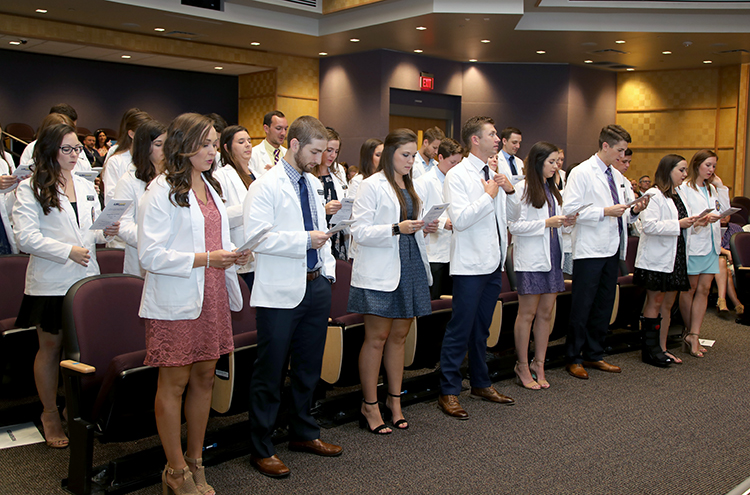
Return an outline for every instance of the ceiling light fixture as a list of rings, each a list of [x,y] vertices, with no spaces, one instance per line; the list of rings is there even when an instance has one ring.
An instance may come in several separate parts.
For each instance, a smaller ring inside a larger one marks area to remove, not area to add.
[[[214,69],[217,70],[222,70],[225,69],[221,66],[215,66]]]
[[[418,30],[423,31],[427,29],[427,27],[423,26],[419,26],[415,28]]]
[[[13,40],[15,41],[10,41],[9,44],[14,45],[21,45],[22,43],[21,41]]]
[[[46,9],[36,9],[37,14],[38,13],[45,14],[48,12]]]
[[[414,52],[415,53],[423,53],[423,50],[419,49],[415,49]]]
[[[584,60],[584,63],[589,64],[593,63],[593,60]]]
[[[624,40],[616,40],[615,43],[618,44],[624,44],[627,42]]]
[[[636,69],[632,68],[627,68],[626,71],[633,71]]]
[[[164,32],[165,30],[165,28],[158,27],[153,29],[156,31],[159,32]]]
[[[673,53],[670,51],[662,51],[662,54],[665,55],[670,55]]]
[[[542,50],[537,50],[536,53],[539,54],[546,54],[546,51]]]
[[[704,60],[703,63],[706,64],[710,64],[713,62],[710,60]]]
[[[360,39],[356,38],[352,38],[351,37],[350,42],[354,42],[355,43],[360,41]]]
[[[326,56],[329,54],[326,52],[319,52],[319,54],[317,55],[322,56]]]
[[[485,39],[481,40],[481,43],[486,43],[484,44],[490,43],[490,40],[488,39]]]
[[[122,55],[121,58],[124,59],[129,59],[132,57],[129,55]]]
[[[469,62],[477,62],[477,59],[469,59]]]
[[[255,41],[250,43],[252,47],[253,46],[258,46],[262,43]]]

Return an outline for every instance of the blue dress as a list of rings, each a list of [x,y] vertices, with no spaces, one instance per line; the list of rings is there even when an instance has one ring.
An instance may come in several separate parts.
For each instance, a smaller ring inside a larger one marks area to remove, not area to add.
[[[710,224],[705,228],[709,228],[711,232],[711,249],[706,255],[698,256],[688,256],[688,267],[687,269],[688,275],[711,274],[719,274],[719,256],[714,250],[715,242],[712,224]],[[708,194],[706,186],[703,186],[698,188],[708,200]]]
[[[414,234],[399,234],[400,276],[399,284],[394,291],[388,292],[354,287],[350,287],[348,306],[347,310],[352,313],[371,314],[386,318],[401,318],[405,319],[431,314],[431,306],[427,274]],[[402,188],[401,193],[405,200],[407,207],[407,218],[412,218],[413,208],[410,195]],[[424,235],[420,230],[415,235]]]
[[[517,283],[517,291],[519,295],[531,295],[563,292],[565,289],[563,273],[561,268],[562,254],[558,237],[559,233],[557,228],[551,228],[550,245],[551,270],[547,272],[530,272],[516,271]],[[555,201],[549,189],[549,185],[545,182],[545,192],[547,197],[549,216],[551,217],[555,215]]]

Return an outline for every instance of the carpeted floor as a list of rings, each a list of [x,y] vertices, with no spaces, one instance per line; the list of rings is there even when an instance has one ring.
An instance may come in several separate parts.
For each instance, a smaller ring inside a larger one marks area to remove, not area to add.
[[[623,367],[622,375],[591,371],[588,382],[572,378],[560,367],[546,373],[552,387],[545,391],[527,391],[506,380],[494,384],[498,390],[517,399],[516,406],[502,406],[471,399],[465,391],[460,401],[470,415],[470,421],[456,421],[439,412],[435,400],[409,406],[405,410],[411,429],[380,438],[357,428],[356,422],[322,431],[322,439],[345,447],[341,458],[322,458],[289,451],[284,443],[278,446],[278,456],[293,470],[290,477],[279,481],[264,477],[251,468],[245,456],[208,468],[208,478],[219,494],[425,493],[490,494],[724,494],[750,476],[750,430],[748,423],[750,400],[747,387],[750,340],[750,330],[709,310],[701,337],[717,340],[704,359],[693,358],[677,349],[677,353],[686,363],[663,370],[643,364],[637,352],[614,355],[608,360]],[[0,451],[2,485],[8,494],[61,494],[60,481],[66,474],[69,451],[56,451],[38,444]],[[159,443],[157,438],[125,444],[97,446],[94,452],[98,463]],[[139,495],[162,493],[160,484],[134,492]],[[211,427],[245,419],[241,417],[211,421]]]

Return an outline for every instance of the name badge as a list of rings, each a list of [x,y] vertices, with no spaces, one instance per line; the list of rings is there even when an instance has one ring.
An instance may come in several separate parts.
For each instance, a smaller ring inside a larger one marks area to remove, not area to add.
[[[318,189],[317,192],[319,195],[323,196],[324,194],[324,190],[322,189]]]
[[[92,195],[87,195],[87,201],[94,201],[95,199],[96,198]]]
[[[349,187],[346,185],[342,185],[342,189],[345,190]]]

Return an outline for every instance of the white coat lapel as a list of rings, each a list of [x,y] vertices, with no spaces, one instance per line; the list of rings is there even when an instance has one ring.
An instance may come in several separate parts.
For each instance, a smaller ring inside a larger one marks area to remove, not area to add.
[[[196,196],[191,188],[189,192],[189,206],[191,221],[191,228],[193,239],[193,245],[197,252],[205,252],[205,235],[204,218]]]

